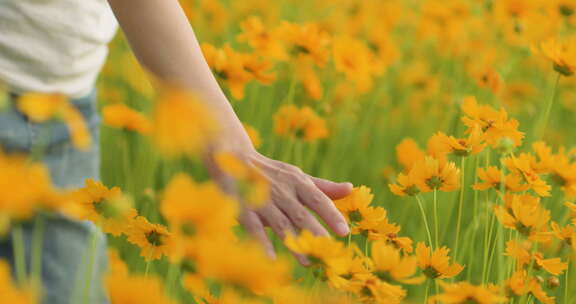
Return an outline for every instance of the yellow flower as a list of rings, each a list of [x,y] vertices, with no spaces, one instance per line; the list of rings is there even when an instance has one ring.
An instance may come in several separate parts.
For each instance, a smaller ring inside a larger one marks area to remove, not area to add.
[[[494,189],[500,192],[502,181],[502,173],[496,166],[490,166],[486,168],[478,168],[477,173],[478,177],[481,181],[473,185],[473,189],[477,190],[481,190]],[[516,174],[509,174],[504,178],[505,184],[505,190],[509,191],[518,192],[529,190],[529,186],[521,183],[521,177]]]
[[[254,147],[257,149],[261,146],[262,143],[260,135],[258,131],[253,127],[247,124],[243,124],[244,128],[250,139]]]
[[[221,170],[226,174],[235,179],[236,183],[236,189],[242,201],[252,207],[258,208],[263,206],[268,202],[270,195],[270,190],[268,181],[264,175],[257,168],[247,164],[231,153],[226,153],[222,152],[216,154],[214,157],[216,163]]]
[[[156,146],[165,156],[172,157],[183,155],[194,156],[204,151],[214,138],[218,132],[219,128],[216,124],[212,114],[193,93],[177,88],[166,88],[156,102],[152,121],[153,127],[152,133]]]
[[[452,136],[449,136],[441,132],[436,133],[429,141],[429,154],[439,159],[447,154],[451,154],[462,157],[477,154],[483,150],[486,144],[483,141],[483,135],[479,128],[477,127],[472,129],[468,138],[456,138]]]
[[[115,103],[117,104],[108,105],[103,108],[103,117],[104,123],[112,127],[134,131],[143,134],[147,134],[151,128],[151,124],[149,120],[143,115],[133,110],[124,104],[122,103]]]
[[[396,184],[390,184],[388,185],[391,192],[399,196],[407,196],[405,195],[412,196],[418,194],[420,190],[417,185],[417,181],[415,177],[414,173],[410,174],[399,173],[396,180]]]
[[[507,291],[510,296],[521,296],[529,293],[535,297],[539,301],[545,304],[555,304],[555,297],[549,297],[543,290],[539,282],[536,278],[528,278],[526,270],[519,270],[514,272],[511,277],[507,280],[506,285]]]
[[[377,303],[400,304],[406,295],[406,291],[400,286],[391,284],[383,281],[372,275],[364,275],[353,281],[351,288],[363,303]]]
[[[296,67],[296,77],[301,81],[307,95],[314,100],[320,100],[323,95],[323,88],[319,78],[313,66],[309,65],[301,65]]]
[[[535,161],[534,157],[531,154],[523,153],[519,157],[513,156],[508,157],[503,160],[504,163],[510,171],[510,172],[522,177],[523,182],[531,189],[535,192],[540,196],[550,196],[550,192],[551,188],[546,182],[541,179],[534,167]]]
[[[306,107],[299,108],[294,105],[285,105],[280,108],[274,116],[274,130],[278,135],[292,137],[301,138],[308,142],[328,137],[328,130],[325,121],[321,118],[310,108],[305,106]]]
[[[413,176],[415,182],[420,191],[425,192],[429,192],[436,189],[447,192],[457,190],[460,186],[460,171],[453,162],[442,162],[430,157],[426,157],[425,159],[420,161],[413,166],[409,175]]]
[[[459,274],[464,269],[460,264],[455,263],[450,266],[448,254],[450,250],[446,247],[440,248],[432,252],[430,248],[420,242],[417,245],[415,253],[418,259],[418,265],[426,276],[433,279],[439,278],[440,279],[453,277]]]
[[[166,295],[161,281],[157,277],[147,276],[130,275],[119,273],[112,273],[106,277],[106,285],[109,298],[111,303],[134,304],[176,304],[176,302]]]
[[[534,260],[533,267],[537,270],[543,269],[547,272],[553,275],[560,275],[567,267],[566,263],[562,262],[560,258],[553,258],[545,259],[541,252],[536,252],[532,253],[530,242],[522,242],[511,240],[506,243],[505,255],[514,258],[516,261],[517,269],[520,270],[527,266],[531,265]]]
[[[516,147],[521,145],[524,135],[525,134],[517,130],[519,124],[517,120],[513,119],[508,119],[508,113],[503,109],[498,111],[487,105],[479,105],[477,102],[475,97],[471,96],[465,98],[461,108],[465,115],[462,120],[468,128],[466,132],[471,134],[478,126],[482,132],[487,143],[496,148],[502,141],[507,139],[512,141]]]
[[[576,228],[574,224],[569,224],[562,228],[555,222],[552,222],[551,224],[552,232],[553,230],[555,236],[560,240],[564,242],[574,250],[576,250]]]
[[[37,292],[28,286],[16,286],[12,279],[12,273],[8,264],[5,260],[0,260],[0,293],[3,303],[26,304],[32,304],[39,303],[39,297]]]
[[[278,29],[278,38],[285,42],[287,46],[289,55],[294,58],[302,64],[313,63],[321,67],[327,63],[329,55],[328,45],[330,37],[315,24],[304,24],[302,25],[284,22]]]
[[[117,236],[127,231],[130,221],[137,216],[137,211],[132,206],[131,202],[127,197],[123,195],[118,187],[108,188],[100,182],[90,179],[86,179],[86,186],[75,191],[71,196],[71,200],[80,207],[76,210],[71,210],[70,214],[84,220],[92,221],[102,228],[103,231],[111,234]]]
[[[379,74],[380,71],[375,63],[375,59],[372,53],[366,45],[362,41],[346,36],[342,36],[334,39],[333,46],[333,57],[336,71],[340,72],[345,74],[347,80],[353,82],[360,93],[366,93],[373,87],[373,77]]]
[[[137,216],[131,223],[129,229],[126,233],[128,242],[140,247],[141,252],[139,253],[148,261],[158,259],[165,255],[167,256],[172,253],[173,243],[173,236],[166,227],[159,224],[152,224],[145,218],[141,216]]]
[[[251,16],[240,23],[241,33],[237,36],[238,41],[248,43],[254,50],[263,55],[274,59],[283,60],[287,58],[286,52],[278,36],[278,29],[270,29],[264,25],[260,17],[258,16]]]
[[[418,144],[414,140],[410,138],[406,138],[399,143],[396,147],[396,157],[399,163],[407,173],[415,163],[425,158],[426,155],[424,151],[419,148]]]
[[[430,300],[431,303],[462,304],[470,303],[485,304],[505,303],[508,300],[501,294],[496,286],[476,286],[466,282],[461,282],[450,284],[443,282],[439,282],[439,285],[443,288],[444,292],[441,294],[433,296]]]
[[[406,284],[418,284],[423,281],[424,277],[413,277],[416,271],[417,264],[417,260],[415,256],[406,256],[402,257],[399,250],[387,244],[383,241],[377,241],[372,244],[371,255],[373,263],[373,273],[379,278],[384,281],[395,281]]]
[[[0,189],[6,189],[0,192],[0,214],[8,220],[13,219],[28,219],[34,215],[34,212],[44,208],[55,209],[57,210],[63,207],[66,203],[60,192],[56,190],[52,184],[48,170],[42,163],[31,162],[22,155],[8,155],[0,150]],[[6,231],[1,231],[8,227],[0,227],[0,233]]]
[[[244,99],[244,88],[253,78],[249,71],[244,68],[244,60],[243,55],[233,50],[229,45],[225,45],[223,49],[219,49],[207,43],[202,43],[202,50],[206,60],[209,65],[218,79],[226,83],[232,96],[237,99]]]
[[[371,203],[373,198],[373,194],[371,193],[371,189],[365,186],[361,186],[357,187],[354,187],[351,193],[347,196],[341,199],[333,201],[338,209],[344,216],[348,222],[354,224],[360,222],[362,219],[362,213],[368,208]]]
[[[539,44],[538,48],[533,48],[537,53],[541,53],[544,57],[552,62],[554,70],[563,75],[564,76],[572,76],[576,71],[576,37],[569,37],[569,38],[562,40],[551,38]]]
[[[307,256],[313,265],[336,266],[341,260],[346,259],[349,255],[349,253],[343,245],[343,244],[334,239],[329,236],[315,236],[310,232],[304,229],[299,236],[288,235],[284,242],[289,249],[293,251]]]
[[[281,258],[274,260],[269,259],[263,249],[259,244],[248,242],[237,243],[226,240],[210,240],[203,243],[203,246],[198,247],[197,266],[198,273],[205,278],[215,279],[219,281],[246,289],[257,295],[269,295],[288,283],[289,277],[289,265],[285,259]]]
[[[207,238],[224,237],[228,236],[231,240],[232,227],[236,225],[236,218],[238,214],[238,205],[232,198],[224,194],[214,182],[207,182],[200,184],[195,183],[188,175],[182,173],[173,177],[168,184],[162,197],[160,204],[160,209],[161,213],[168,222],[173,231],[177,231],[185,236]]]
[[[547,234],[547,227],[551,212],[543,208],[537,200],[533,203],[529,200],[527,204],[525,197],[517,195],[513,195],[509,208],[499,205],[494,206],[494,211],[498,219],[502,224],[504,226],[510,229],[516,230],[530,239],[542,241],[548,239]]]
[[[38,123],[45,122],[51,119],[56,118],[61,119],[66,125],[70,133],[71,139],[75,147],[81,150],[86,150],[90,147],[92,139],[82,115],[78,109],[71,104],[66,96],[59,94],[28,93],[19,97],[17,105],[18,109],[32,121]]]

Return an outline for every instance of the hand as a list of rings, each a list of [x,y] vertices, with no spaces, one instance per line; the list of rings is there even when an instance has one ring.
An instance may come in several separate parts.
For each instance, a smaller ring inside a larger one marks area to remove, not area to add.
[[[317,235],[330,235],[310,210],[314,211],[327,225],[330,229],[340,236],[346,236],[350,231],[345,219],[333,204],[332,200],[347,196],[352,191],[352,183],[338,183],[310,176],[297,167],[286,163],[268,158],[253,150],[247,152],[233,153],[247,165],[258,169],[269,182],[270,192],[270,200],[262,207],[256,209],[243,206],[238,220],[252,236],[263,244],[268,254],[274,258],[275,254],[274,248],[263,227],[269,227],[282,239],[286,238],[286,233],[297,233],[301,230],[306,229]],[[231,180],[216,167],[213,162],[209,163],[209,169],[214,179],[229,192],[234,190]],[[305,265],[309,264],[305,256],[294,254],[301,264]]]

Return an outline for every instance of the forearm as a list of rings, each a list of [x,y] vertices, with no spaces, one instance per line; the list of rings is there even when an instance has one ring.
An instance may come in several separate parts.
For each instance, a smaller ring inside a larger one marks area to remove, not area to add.
[[[234,111],[220,88],[204,58],[194,33],[177,0],[140,0],[136,1],[122,0],[108,0],[129,42],[134,53],[142,65],[157,78],[179,84],[195,92],[212,111],[218,123],[223,130],[217,144],[231,147],[252,149],[251,143]]]

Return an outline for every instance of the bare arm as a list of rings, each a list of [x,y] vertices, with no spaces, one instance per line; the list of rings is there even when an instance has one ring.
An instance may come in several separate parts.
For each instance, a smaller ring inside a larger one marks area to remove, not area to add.
[[[262,227],[269,226],[282,238],[286,231],[297,231],[301,229],[307,229],[319,235],[327,234],[326,230],[306,208],[314,210],[327,224],[333,230],[340,235],[345,235],[349,232],[346,222],[330,200],[342,197],[350,193],[352,186],[348,183],[336,183],[309,176],[294,166],[267,158],[256,152],[236,115],[215,79],[203,56],[193,31],[177,0],[108,0],[136,56],[143,65],[158,78],[177,82],[198,93],[217,116],[216,118],[224,131],[217,143],[223,151],[229,149],[261,169],[271,184],[271,201],[264,207],[254,210],[245,208],[238,220],[252,235],[263,243],[272,256],[273,248]],[[215,179],[219,179],[218,174],[214,174]],[[298,258],[303,262],[303,257]]]

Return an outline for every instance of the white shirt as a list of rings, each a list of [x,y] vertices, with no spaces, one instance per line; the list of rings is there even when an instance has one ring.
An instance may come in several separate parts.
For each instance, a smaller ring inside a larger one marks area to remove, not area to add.
[[[16,92],[32,91],[37,92],[59,92],[74,97],[82,97],[91,91],[108,53],[107,45],[113,37],[118,26],[114,16],[106,0],[0,0],[0,82],[6,83],[10,89]]]

